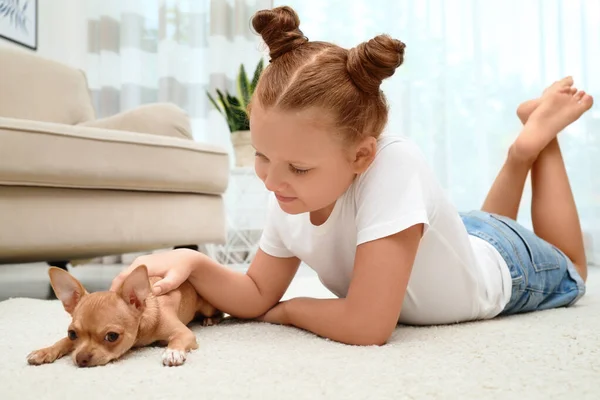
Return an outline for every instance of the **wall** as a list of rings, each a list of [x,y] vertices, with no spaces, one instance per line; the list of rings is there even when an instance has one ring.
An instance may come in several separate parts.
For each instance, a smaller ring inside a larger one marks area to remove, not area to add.
[[[38,0],[38,48],[36,53],[41,56],[79,68],[83,68],[86,62],[87,40],[87,26],[85,1],[79,0]],[[34,51],[0,38],[0,46],[32,52]]]

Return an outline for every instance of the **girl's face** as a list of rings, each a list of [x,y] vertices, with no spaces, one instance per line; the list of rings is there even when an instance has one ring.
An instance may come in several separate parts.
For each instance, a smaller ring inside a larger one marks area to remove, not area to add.
[[[256,151],[255,167],[257,175],[264,183],[268,190],[274,192],[283,211],[290,214],[309,212],[318,214],[323,211],[326,220],[338,198],[345,192],[357,174],[365,170],[375,154],[375,138],[370,137],[355,145],[348,145],[332,131],[333,121],[327,114],[315,109],[296,111],[281,111],[274,109],[262,110],[259,104],[253,104],[250,122],[252,143]]]

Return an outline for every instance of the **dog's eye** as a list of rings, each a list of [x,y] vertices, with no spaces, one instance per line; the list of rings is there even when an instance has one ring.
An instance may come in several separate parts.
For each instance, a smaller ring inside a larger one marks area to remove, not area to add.
[[[114,332],[110,332],[105,336],[105,340],[109,342],[114,342],[119,338],[119,334]]]
[[[75,340],[77,339],[77,335],[75,331],[73,330],[69,330],[68,332],[68,336],[70,340]]]

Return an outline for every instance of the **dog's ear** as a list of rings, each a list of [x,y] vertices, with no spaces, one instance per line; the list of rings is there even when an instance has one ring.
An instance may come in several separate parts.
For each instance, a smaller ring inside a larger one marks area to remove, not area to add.
[[[151,291],[147,267],[144,265],[140,265],[131,272],[124,281],[119,293],[124,300],[129,304],[135,306],[136,309],[140,311],[144,309],[145,303],[145,299],[150,295]]]
[[[68,272],[62,269],[55,267],[50,267],[48,271],[51,285],[57,297],[62,303],[65,310],[70,314],[72,314],[75,308],[83,296],[84,296],[88,293],[80,282]]]

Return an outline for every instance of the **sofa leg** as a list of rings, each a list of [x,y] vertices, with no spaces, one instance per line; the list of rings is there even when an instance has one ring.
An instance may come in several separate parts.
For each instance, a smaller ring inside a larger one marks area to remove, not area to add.
[[[199,246],[197,245],[182,245],[178,246],[175,246],[174,249],[184,248],[191,249],[195,251],[197,251],[199,250]]]
[[[67,271],[67,267],[69,263],[69,261],[50,261],[46,263],[50,266],[56,267],[64,270]]]

